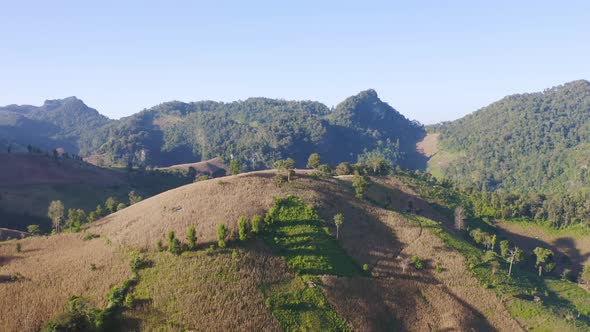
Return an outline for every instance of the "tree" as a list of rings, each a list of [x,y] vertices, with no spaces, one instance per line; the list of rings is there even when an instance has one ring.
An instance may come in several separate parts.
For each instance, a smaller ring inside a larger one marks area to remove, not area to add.
[[[343,225],[344,221],[344,217],[342,213],[339,213],[334,216],[334,222],[336,227],[337,233],[337,241],[339,238],[339,230],[342,225]]]
[[[59,233],[61,229],[61,225],[63,221],[64,215],[64,207],[63,203],[59,200],[56,200],[51,202],[48,208],[48,217],[51,219],[54,230],[58,233]]]
[[[491,250],[494,251],[495,246],[497,239],[497,237],[494,233],[490,238],[490,240]]]
[[[548,273],[552,269],[549,261],[550,261],[553,255],[553,254],[552,250],[539,247],[536,247],[533,251],[536,257],[536,262],[535,266],[538,267],[538,272],[540,277],[542,275],[542,271],[544,270]]]
[[[318,172],[319,172],[321,177],[326,178],[330,177],[332,174],[332,170],[329,164],[322,164],[317,167]]]
[[[181,244],[179,240],[175,237],[175,235],[174,231],[169,231],[167,236],[168,242],[168,251],[176,255],[180,254],[181,250]]]
[[[352,180],[352,184],[355,190],[356,197],[360,199],[364,199],[364,194],[369,184],[369,183],[364,176],[359,175],[358,171],[354,176]]]
[[[115,197],[109,197],[105,202],[105,207],[109,213],[113,213],[117,211],[117,207],[118,203]]]
[[[350,165],[350,163],[345,162],[341,162],[337,167],[336,166],[335,173],[337,176],[348,175],[352,174],[352,168]]]
[[[81,209],[68,209],[68,216],[65,223],[65,227],[68,228],[74,229],[75,231],[79,230],[80,227],[82,223],[83,223],[87,220],[86,213]]]
[[[277,160],[274,164],[275,167],[281,172],[286,172],[287,176],[287,181],[289,182],[291,181],[291,177],[295,174],[294,170],[295,166],[295,162],[293,159],[289,158],[288,159],[282,160]]]
[[[244,216],[241,216],[238,221],[238,232],[239,240],[242,241],[243,241],[247,239],[247,230],[248,218]]]
[[[232,159],[234,160],[231,160],[229,167],[230,168],[230,172],[232,175],[236,175],[240,173],[240,165],[237,159]]]
[[[257,234],[260,232],[261,228],[261,219],[260,215],[256,214],[252,217],[251,224],[252,222],[251,232],[255,234]]]
[[[194,226],[190,226],[188,229],[187,233],[187,237],[188,245],[189,249],[192,250],[196,249],[197,238],[196,235],[196,230]]]
[[[509,251],[509,241],[507,240],[504,240],[500,241],[500,253],[502,257],[507,258]]]
[[[225,239],[227,234],[227,227],[224,225],[226,224],[220,224],[219,226],[218,224],[217,235],[218,241],[218,245],[220,248],[224,248],[226,247],[226,243]]]
[[[307,164],[307,168],[315,169],[319,167],[321,163],[320,155],[317,153],[313,153],[309,156]]]
[[[35,224],[31,225],[28,225],[27,228],[27,232],[33,235],[39,235],[41,234],[41,230],[39,225]]]
[[[197,171],[196,170],[193,166],[189,166],[188,169],[187,176],[190,180],[192,182],[194,181],[197,175]]]
[[[514,264],[518,263],[522,258],[522,252],[519,248],[515,246],[513,250],[509,250],[508,253],[509,261],[510,263],[508,276],[511,276],[511,273],[513,265]]]
[[[106,215],[106,212],[102,205],[98,204],[100,205],[97,205],[96,210],[94,212],[98,220]]]
[[[127,207],[126,204],[125,204],[121,202],[121,204],[120,202],[117,206],[117,211],[119,211],[125,209]]]
[[[389,167],[386,160],[382,155],[378,154],[371,154],[366,160],[366,164],[371,170],[373,175],[380,175],[384,174],[388,171]]]
[[[455,228],[460,231],[466,230],[465,229],[465,210],[463,206],[458,206],[455,210],[454,216],[455,222]]]
[[[129,200],[129,204],[132,205],[137,203],[141,201],[142,199],[143,198],[134,191],[130,191],[128,195]]]

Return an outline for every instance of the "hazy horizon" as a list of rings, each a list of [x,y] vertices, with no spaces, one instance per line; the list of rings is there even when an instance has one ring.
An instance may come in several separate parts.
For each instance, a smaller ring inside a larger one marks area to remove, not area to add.
[[[376,1],[366,3],[321,2],[277,3],[262,1],[247,3],[223,1],[214,3],[103,2],[92,5],[68,1],[53,3],[33,1],[6,4],[0,14],[1,39],[0,70],[4,75],[0,83],[0,104],[42,104],[44,100],[76,96],[109,118],[120,118],[169,100],[191,101],[213,100],[226,102],[254,97],[263,97],[293,100],[317,100],[331,107],[362,90],[375,89],[381,98],[407,117],[428,124],[457,119],[510,94],[539,91],[574,80],[590,78],[590,65],[586,59],[590,46],[578,41],[590,39],[590,23],[585,17],[590,4],[582,1],[563,3],[523,1],[516,4],[506,1],[483,4],[461,1],[445,4],[432,1],[398,4]]]

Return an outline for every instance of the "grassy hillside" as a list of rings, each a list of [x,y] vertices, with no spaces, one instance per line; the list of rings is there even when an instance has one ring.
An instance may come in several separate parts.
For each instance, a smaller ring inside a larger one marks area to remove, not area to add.
[[[134,171],[130,172],[121,170],[101,168],[76,159],[66,158],[55,158],[40,154],[10,153],[12,154],[0,153],[0,227],[26,230],[27,225],[40,224],[45,232],[50,230],[50,222],[47,216],[47,209],[51,201],[60,200],[64,203],[66,211],[70,208],[83,209],[88,213],[96,208],[97,204],[103,204],[108,197],[114,197],[123,203],[128,200],[127,196],[130,191],[135,191],[143,197],[148,197],[190,182],[184,173],[179,172],[157,171]]]
[[[469,273],[465,257],[405,212],[410,199],[424,216],[446,224],[448,219],[397,178],[374,178],[365,200],[355,199],[350,176],[330,179],[312,179],[301,172],[293,182],[276,187],[271,170],[194,183],[147,199],[88,226],[83,232],[100,236],[84,242],[85,234],[62,234],[45,238],[34,237],[22,240],[22,251],[16,254],[14,241],[0,244],[3,256],[13,257],[2,262],[0,274],[19,277],[0,286],[1,298],[10,300],[12,310],[0,313],[3,330],[25,329],[29,326],[38,327],[49,318],[64,310],[69,297],[75,295],[86,296],[94,306],[105,308],[109,287],[122,284],[130,275],[129,252],[140,250],[148,264],[138,271],[138,282],[131,288],[135,298],[123,313],[119,325],[144,328],[220,330],[242,326],[248,330],[275,330],[279,328],[332,326],[336,330],[382,330],[397,329],[420,331],[430,328],[464,330],[468,329],[513,331],[520,329],[492,290],[483,288],[475,275]],[[223,223],[229,227],[228,239],[234,238],[238,216],[266,215],[276,203],[275,197],[299,196],[304,203],[295,206],[296,221],[289,218],[291,207],[283,214],[279,213],[275,223],[266,225],[262,236],[251,235],[248,241],[231,240],[228,249],[208,249],[211,244],[216,245],[218,224]],[[190,225],[197,227],[198,249],[176,256],[166,252],[157,252],[156,242],[161,239],[166,245],[166,234],[172,229],[184,243]],[[334,239],[335,229],[332,219],[336,213],[344,213],[345,222],[340,231],[340,241]],[[419,256],[425,268],[405,267],[404,261]],[[104,274],[100,287],[80,288],[77,283],[91,285]],[[52,298],[45,298],[37,289],[51,286]],[[28,325],[11,318],[27,314]],[[61,264],[68,264],[67,272],[54,270]],[[296,207],[315,207],[304,214]],[[41,297],[30,301],[20,293]],[[48,304],[31,307],[37,301]]]

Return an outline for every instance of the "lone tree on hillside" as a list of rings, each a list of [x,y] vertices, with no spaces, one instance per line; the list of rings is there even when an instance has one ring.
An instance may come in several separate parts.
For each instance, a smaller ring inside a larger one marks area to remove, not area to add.
[[[134,191],[130,191],[128,195],[129,200],[129,204],[132,205],[137,203],[141,201],[142,199],[143,198]]]
[[[35,224],[32,224],[27,226],[27,232],[31,233],[33,235],[39,235],[41,234],[41,230],[39,225]]]
[[[364,198],[364,194],[369,184],[369,183],[365,177],[360,175],[357,171],[353,177],[352,184],[353,188],[354,186],[356,196],[357,198],[362,199]]]
[[[553,269],[553,265],[549,262],[552,258],[553,254],[552,250],[539,247],[536,247],[533,251],[536,256],[536,265],[538,268],[538,272],[540,277],[542,275],[542,271],[545,270],[545,272],[549,272]]]
[[[511,276],[511,272],[512,270],[513,264],[520,262],[522,258],[522,252],[519,248],[515,246],[514,249],[510,250],[508,250],[508,254],[509,260],[510,263],[508,276]]]
[[[196,234],[196,230],[194,226],[190,226],[187,232],[187,236],[188,246],[190,250],[194,250],[196,248],[197,238]]]
[[[235,159],[233,159],[230,163],[229,169],[230,167],[230,172],[232,175],[236,175],[240,173],[240,167],[239,162]]]
[[[343,225],[344,221],[344,217],[342,213],[339,213],[334,216],[334,222],[336,226],[337,234],[337,241],[339,238],[339,230],[342,225]]]
[[[291,181],[291,177],[295,174],[294,167],[295,169],[295,161],[291,158],[287,158],[289,159],[282,160],[278,160],[274,162],[274,166],[281,172],[286,172],[287,176],[287,181],[289,182]]]
[[[461,231],[465,230],[465,210],[462,206],[458,206],[455,210],[454,216],[455,222],[455,228],[460,231]]]
[[[105,207],[108,211],[109,213],[113,213],[117,211],[117,207],[118,203],[115,197],[109,197],[105,202]]]
[[[251,224],[252,222],[251,232],[255,234],[257,234],[260,232],[261,228],[261,219],[260,215],[256,214],[252,217]]]
[[[226,228],[225,224],[220,224],[218,227],[217,232],[218,242],[218,246],[221,248],[225,248],[227,244],[226,243],[225,239],[227,234],[227,226]]]
[[[321,162],[320,155],[317,153],[313,153],[309,156],[307,164],[307,168],[316,169],[320,166]]]
[[[345,175],[350,175],[352,172],[352,168],[350,164],[346,162],[342,162],[337,166],[335,170],[335,174],[338,176]]]
[[[51,219],[53,227],[55,231],[55,232],[59,233],[61,229],[61,225],[63,221],[64,217],[64,207],[63,203],[59,200],[56,200],[51,202],[48,208],[48,217]]]
[[[241,216],[238,221],[238,232],[239,240],[241,241],[245,241],[247,238],[247,230],[248,218],[244,216]]]
[[[168,236],[168,251],[173,254],[178,255],[181,253],[181,248],[182,246],[180,242],[175,236],[175,235],[174,231],[169,231]]]
[[[190,180],[194,182],[195,179],[197,175],[197,171],[196,170],[193,166],[189,166],[188,169],[187,175]]]

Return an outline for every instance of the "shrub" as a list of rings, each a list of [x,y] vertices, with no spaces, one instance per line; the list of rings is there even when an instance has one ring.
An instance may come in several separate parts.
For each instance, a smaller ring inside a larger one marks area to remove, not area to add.
[[[413,256],[412,258],[412,262],[414,266],[417,270],[422,270],[424,268],[424,264],[418,256]]]
[[[227,227],[224,225],[226,224],[220,224],[218,227],[217,232],[218,242],[218,246],[221,248],[225,248],[227,245],[225,239],[227,235]]]
[[[256,234],[260,233],[261,229],[261,217],[257,214],[255,214],[252,218],[252,225],[251,232],[255,234]]]
[[[90,269],[91,271],[95,271],[97,268],[95,264],[93,263],[90,264]]]
[[[368,272],[369,270],[369,265],[367,264],[363,264],[362,269],[364,270],[362,271]]]
[[[129,308],[133,308],[133,307],[135,303],[135,298],[133,294],[132,293],[128,293],[125,298],[125,306]]]
[[[101,237],[97,234],[91,233],[86,233],[83,238],[83,241],[88,241],[93,239],[96,238]]]
[[[16,243],[16,252],[19,253],[21,252],[22,248],[22,247],[21,243]]]
[[[247,230],[248,218],[244,216],[241,216],[238,221],[238,232],[239,240],[242,241],[243,241],[247,239]]]
[[[360,175],[356,173],[352,181],[352,185],[355,190],[355,194],[357,198],[362,199],[364,198],[364,194],[369,184],[369,183],[365,177]]]
[[[196,249],[197,243],[196,230],[194,226],[190,226],[187,232],[187,236],[188,246],[190,250],[192,250]]]
[[[27,232],[31,233],[33,235],[39,235],[41,234],[41,230],[39,225],[35,224],[33,225],[31,225],[27,226]]]
[[[335,170],[335,174],[338,176],[345,175],[350,175],[352,172],[352,168],[349,163],[345,162],[343,162],[338,165]]]
[[[180,254],[182,250],[180,241],[175,237],[175,235],[174,231],[169,231],[168,236],[168,251],[176,255]]]
[[[160,252],[164,251],[164,249],[163,244],[161,239],[160,238],[157,242],[156,246],[158,251]]]

